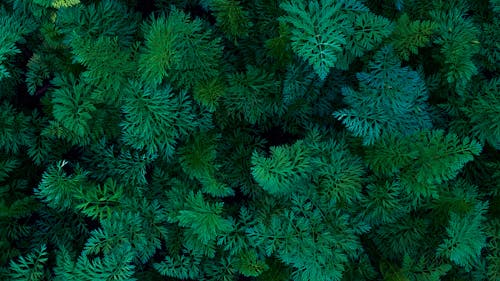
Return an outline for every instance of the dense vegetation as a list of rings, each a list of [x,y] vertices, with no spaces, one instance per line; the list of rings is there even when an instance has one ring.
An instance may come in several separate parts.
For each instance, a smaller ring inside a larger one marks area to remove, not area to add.
[[[194,0],[2,0],[0,10],[0,280],[108,281],[135,280],[181,280],[342,281],[385,280],[389,281],[500,280],[500,0]]]

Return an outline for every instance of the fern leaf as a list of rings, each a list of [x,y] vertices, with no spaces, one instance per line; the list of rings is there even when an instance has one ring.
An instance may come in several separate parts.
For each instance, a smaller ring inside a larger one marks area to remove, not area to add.
[[[24,257],[23,256],[19,257],[18,261],[11,261],[9,267],[11,271],[9,275],[10,279],[8,280],[17,281],[40,281],[45,280],[45,264],[48,260],[46,244],[42,246],[36,249]]]
[[[262,188],[271,194],[280,196],[288,194],[297,187],[297,185],[301,180],[305,179],[310,172],[312,167],[311,162],[310,155],[308,151],[300,141],[290,146],[283,146],[271,147],[271,156],[267,158],[254,151],[252,157],[252,175]]]
[[[287,23],[293,26],[291,33],[292,49],[296,53],[310,64],[314,69],[316,73],[322,80],[326,78],[331,68],[334,67],[338,56],[342,50],[342,46],[346,43],[345,37],[339,30],[338,26],[343,19],[339,14],[340,8],[340,4],[332,0],[317,0],[308,2],[300,1],[283,2],[280,7],[288,13],[279,19],[282,23]]]
[[[487,203],[479,203],[470,213],[462,216],[451,212],[449,224],[446,230],[448,238],[444,239],[443,243],[438,246],[437,254],[448,258],[453,262],[464,267],[468,272],[478,260],[482,250],[486,245],[486,237],[483,224],[486,218],[484,216],[487,209]]]
[[[202,243],[206,244],[215,239],[218,235],[232,231],[234,227],[233,222],[230,220],[222,217],[223,203],[219,203],[211,204],[205,201],[201,193],[195,193],[191,192],[188,197],[186,209],[180,210],[177,216],[180,226],[191,228],[198,237],[198,238]]]

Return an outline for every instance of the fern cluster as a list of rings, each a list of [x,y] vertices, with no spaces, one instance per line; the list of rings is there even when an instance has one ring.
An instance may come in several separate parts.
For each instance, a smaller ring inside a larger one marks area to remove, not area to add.
[[[113,281],[151,280],[254,281],[473,280],[500,281],[500,78],[499,73],[500,1],[445,0],[192,0],[4,0],[0,5],[0,280]]]

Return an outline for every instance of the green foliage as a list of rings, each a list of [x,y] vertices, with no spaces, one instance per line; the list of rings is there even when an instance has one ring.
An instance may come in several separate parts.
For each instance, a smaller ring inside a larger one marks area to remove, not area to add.
[[[464,103],[462,104],[460,109],[468,118],[472,127],[472,132],[480,141],[489,143],[492,146],[496,148],[500,148],[500,98],[498,94],[500,91],[500,79],[497,78],[480,84],[476,94],[467,99],[463,100]]]
[[[56,269],[56,280],[77,280],[88,281],[109,280],[132,281],[136,281],[137,279],[133,277],[135,267],[131,263],[133,256],[128,252],[129,248],[124,247],[117,250],[116,252],[100,257],[91,258],[87,256],[83,255],[79,257],[76,262],[74,262],[68,252],[64,248],[59,252],[57,262],[58,266]]]
[[[291,105],[296,101],[302,101],[302,99],[311,89],[315,82],[314,80],[315,76],[313,75],[309,66],[303,63],[299,64],[291,64],[287,70],[284,80],[283,85],[282,95],[283,103],[287,105]]]
[[[208,133],[200,133],[193,136],[183,147],[179,149],[180,161],[181,166],[188,176],[192,178],[202,179],[215,176],[214,173],[217,168],[214,164],[216,157],[216,147],[218,139],[215,135]]]
[[[360,91],[349,88],[343,88],[344,101],[349,107],[335,112],[334,116],[341,121],[353,135],[363,137],[363,144],[372,144],[384,134],[394,134],[407,135],[422,129],[427,129],[432,126],[426,102],[428,93],[424,82],[417,72],[405,67],[401,67],[401,62],[394,55],[392,47],[386,47],[377,52],[368,66],[369,72],[361,72],[356,75],[360,83]]]
[[[383,274],[386,280],[408,280],[415,281],[419,280],[434,281],[439,281],[449,270],[450,272],[451,266],[448,264],[443,264],[433,267],[426,264],[426,259],[423,257],[417,260],[414,260],[405,254],[401,267],[392,265],[391,264],[387,265],[387,269],[384,270]]]
[[[90,134],[89,122],[92,117],[92,114],[96,109],[90,98],[90,96],[92,89],[89,85],[77,80],[74,76],[71,75],[67,77],[57,77],[51,81],[58,89],[54,91],[52,100],[53,108],[52,112],[55,120],[59,122],[71,134],[81,137]]]
[[[491,23],[487,23],[483,24],[482,28],[482,32],[480,36],[481,47],[479,52],[482,56],[484,60],[483,65],[486,69],[493,70],[498,69],[498,63],[497,63],[500,59],[500,51],[496,47],[499,43],[500,33],[499,29],[500,21],[500,17],[496,16]],[[500,11],[500,2],[497,7]]]
[[[338,67],[346,70],[354,59],[373,49],[391,34],[393,27],[391,22],[385,18],[372,13],[361,3],[355,0],[343,1],[321,0],[307,2],[299,1],[284,2],[280,6],[287,12],[287,16],[280,17],[280,21],[292,25],[291,36],[292,48],[295,53],[310,64],[321,80],[325,79],[332,67]]]
[[[440,184],[455,178],[466,163],[471,161],[481,152],[482,148],[479,143],[469,138],[465,138],[461,141],[455,134],[445,134],[440,130],[435,131],[425,131],[406,137],[388,137],[383,141],[376,144],[367,150],[366,160],[374,172],[378,174],[398,178],[406,193],[412,197],[412,204],[419,204],[419,200],[427,198],[436,198],[439,196],[437,191]]]
[[[248,12],[244,9],[238,1],[232,0],[211,0],[210,3],[210,8],[214,11],[214,15],[217,21],[217,24],[226,35],[230,38],[235,38],[244,37],[248,36],[249,29],[252,27],[252,23],[249,18]]]
[[[256,251],[250,251],[241,254],[237,263],[238,270],[245,276],[250,277],[256,277],[260,275],[269,268],[265,262],[261,260],[258,260]]]
[[[35,244],[60,245],[73,248],[73,243],[84,246],[83,245],[84,240],[88,237],[89,233],[84,217],[70,211],[70,210],[62,212],[55,209],[44,208],[42,203],[40,207],[33,215],[39,215],[39,219],[36,224],[32,226],[29,234],[24,236],[24,239],[29,239],[31,236]],[[54,257],[52,248],[49,252],[51,257]]]
[[[340,280],[349,256],[353,257],[360,244],[352,229],[348,229],[349,220],[348,216],[338,211],[319,208],[303,197],[296,196],[292,198],[293,205],[288,208],[274,214],[247,230],[251,243],[264,249],[267,256],[275,253],[280,260],[294,268],[292,275],[292,280]],[[336,223],[328,223],[330,220]]]
[[[92,176],[100,181],[105,181],[110,177],[119,183],[128,184],[136,186],[142,186],[147,183],[146,174],[147,166],[151,164],[157,157],[148,155],[144,153],[126,148],[123,148],[119,150],[113,145],[109,145],[104,141],[103,141],[93,146],[92,153],[92,157],[88,159],[88,165],[93,167]]]
[[[180,164],[185,173],[191,178],[199,180],[203,186],[202,190],[206,193],[216,197],[224,197],[234,195],[234,191],[224,183],[219,180],[217,176],[220,174],[220,165],[216,163],[217,151],[217,144],[220,140],[220,137],[210,132],[200,133],[195,134],[188,140],[184,146],[179,149],[179,158]]]
[[[125,116],[120,125],[122,129],[124,142],[134,148],[147,151],[150,154],[155,154],[160,151],[168,156],[172,155],[175,148],[176,139],[184,135],[193,130],[196,125],[194,112],[192,112],[191,101],[184,90],[177,94],[175,94],[170,86],[157,87],[145,85],[139,82],[133,82],[126,88],[122,110]]]
[[[235,275],[237,272],[234,266],[235,262],[231,257],[224,257],[217,261],[217,263],[209,263],[205,265],[204,270],[206,273],[206,279],[210,281],[231,281],[235,280]]]
[[[42,176],[42,180],[35,190],[35,194],[50,207],[59,210],[67,210],[75,206],[76,203],[74,199],[75,194],[79,191],[86,182],[86,173],[78,168],[75,174],[69,175],[64,171],[64,167],[70,164],[66,161],[61,161],[56,164],[51,166]]]
[[[225,84],[219,78],[215,78],[208,81],[202,81],[195,86],[193,90],[193,96],[196,101],[207,108],[210,112],[214,112],[219,103],[219,99],[223,96],[226,90]]]
[[[109,179],[102,185],[94,186],[90,186],[80,190],[77,194],[74,195],[75,199],[80,202],[75,208],[91,218],[102,220],[101,221],[111,216],[115,206],[119,206],[123,193],[123,188],[111,179]]]
[[[347,70],[352,62],[357,58],[362,56],[367,52],[372,50],[379,46],[392,32],[394,27],[391,21],[383,17],[370,12],[370,11],[355,1],[346,1],[343,11],[348,16],[343,22],[344,33],[347,37],[346,44],[342,53],[338,60],[337,67],[341,69]]]
[[[489,221],[485,226],[485,231],[488,237],[487,249],[489,253],[486,258],[487,266],[487,274],[489,279],[494,281],[500,280],[500,251],[498,247],[500,240],[500,220],[497,218]]]
[[[116,280],[288,281],[449,280],[499,280],[500,267],[500,158],[499,1],[444,0],[250,0],[154,0],[4,0],[0,7],[0,280],[107,281]]]
[[[199,82],[211,79],[218,76],[219,61],[222,55],[222,48],[220,45],[220,39],[214,38],[212,34],[209,30],[203,30],[203,23],[199,20],[190,20],[186,14],[179,10],[173,9],[168,16],[163,15],[156,19],[153,19],[143,26],[143,31],[145,35],[145,46],[142,50],[139,60],[139,69],[143,81],[152,82],[159,85],[165,77],[172,83],[180,87],[191,87]]]
[[[278,36],[265,40],[265,46],[269,56],[278,62],[276,63],[283,67],[289,64],[292,60],[292,56],[293,52],[291,48],[290,39],[290,29],[287,24],[281,22],[279,25]]]
[[[11,76],[11,74],[7,67],[8,60],[11,57],[21,52],[15,43],[24,41],[23,36],[28,34],[34,30],[36,26],[34,22],[29,18],[23,16],[19,13],[15,13],[11,14],[6,11],[3,6],[0,6],[0,77],[0,81]]]
[[[274,74],[267,71],[261,68],[249,65],[244,73],[233,73],[229,74],[229,84],[222,101],[229,115],[246,121],[252,124],[263,123],[273,116],[281,113],[283,109],[278,99],[278,94],[279,88]]]
[[[385,224],[377,228],[374,232],[370,233],[374,237],[372,238],[378,249],[380,254],[386,257],[396,257],[400,259],[406,255],[413,257],[417,257],[421,250],[421,247],[415,247],[415,245],[420,245],[424,246],[424,241],[426,240],[427,230],[430,224],[430,222],[422,218],[408,215],[393,223]]]
[[[418,20],[414,21],[410,21],[409,15],[405,13],[399,18],[393,35],[394,39],[392,43],[397,54],[404,60],[408,60],[411,55],[417,55],[419,48],[427,46],[429,43],[432,35],[437,26],[434,22],[428,21],[422,21]]]
[[[264,190],[274,195],[281,196],[292,193],[294,189],[299,188],[301,181],[306,179],[312,167],[307,148],[304,147],[300,141],[290,146],[285,146],[271,147],[269,159],[256,152],[252,155],[252,174],[254,178]]]
[[[57,12],[56,25],[64,37],[65,44],[72,46],[74,40],[77,40],[82,37],[88,39],[98,39],[99,37],[118,38],[119,43],[130,47],[133,44],[139,18],[137,14],[129,12],[125,5],[116,0],[105,0],[98,3],[99,4],[79,5],[59,9]]]
[[[446,229],[448,237],[438,246],[437,251],[438,256],[442,256],[463,267],[468,271],[477,263],[482,250],[486,245],[486,236],[483,223],[485,219],[484,215],[487,210],[487,204],[481,203],[473,207],[475,208],[465,215],[460,215],[455,213],[451,213],[448,227]]]
[[[340,14],[341,5],[331,0],[317,0],[308,2],[300,1],[283,2],[280,7],[287,12],[287,16],[280,17],[280,21],[293,25],[291,33],[292,48],[294,52],[310,64],[320,79],[325,79],[332,67],[334,67],[338,56],[342,50],[342,45],[346,43],[345,39],[345,35],[340,32],[338,26],[344,18]]]
[[[82,77],[85,81],[94,85],[102,86],[107,89],[111,88],[114,92],[119,92],[121,88],[125,87],[128,77],[132,76],[137,67],[133,61],[133,57],[135,50],[125,49],[120,43],[118,37],[100,37],[94,40],[83,37],[77,37],[72,40],[72,44],[73,61],[82,64],[88,69],[82,73]]]
[[[156,202],[147,202],[143,200],[139,201],[131,201],[119,205],[114,209],[112,214],[101,221],[101,228],[92,231],[90,237],[85,244],[82,254],[87,255],[96,255],[102,253],[106,255],[111,255],[117,251],[126,248],[131,260],[141,263],[147,262],[161,245],[160,239],[164,239],[167,234],[167,230],[161,225],[166,222],[167,218],[163,208]]]
[[[48,259],[47,254],[47,249],[46,245],[42,245],[39,249],[35,249],[35,250],[24,257],[23,256],[19,257],[18,261],[11,261],[9,269],[10,269],[9,280],[18,281],[36,281],[45,279],[45,273],[44,266],[47,262]]]
[[[29,117],[21,113],[16,111],[14,107],[10,103],[5,102],[0,105],[0,149],[8,153],[17,153],[26,145],[27,145],[30,139]]]
[[[372,184],[367,185],[367,196],[362,198],[360,207],[361,211],[360,213],[367,222],[371,225],[385,224],[394,222],[403,216],[409,213],[410,210],[405,199],[406,195],[402,186],[397,182],[389,182],[385,182]]]
[[[21,163],[20,163],[19,159],[3,157],[3,154],[2,157],[0,161],[0,182],[2,182],[8,178],[9,174],[10,173],[19,167]]]
[[[200,260],[196,259],[196,257],[184,256],[170,257],[168,256],[161,262],[153,265],[156,270],[162,275],[182,279],[195,279],[200,277]]]
[[[465,86],[478,71],[477,67],[473,60],[473,56],[479,51],[479,43],[478,38],[479,30],[470,19],[465,19],[465,12],[457,8],[454,8],[447,11],[431,11],[432,20],[438,23],[438,39],[434,42],[441,45],[441,53],[444,58],[444,74],[448,83],[455,85],[457,92],[462,95]]]
[[[201,180],[201,182],[203,186],[202,191],[207,194],[211,195],[215,197],[226,197],[235,195],[235,194],[234,190],[225,183],[218,179],[214,177],[209,177]]]
[[[232,231],[234,227],[234,223],[233,221],[222,216],[223,207],[223,203],[218,202],[214,204],[211,204],[204,199],[201,193],[191,193],[188,196],[185,209],[180,210],[176,218],[178,221],[180,226],[190,228],[195,236],[201,243],[206,244],[215,239],[219,235]]]
[[[469,138],[465,138],[461,141],[456,134],[446,134],[441,130],[435,130],[433,131],[424,131],[405,137],[388,137],[372,146],[367,151],[366,159],[372,169],[377,173],[389,175],[400,172],[402,177],[408,184],[415,179],[418,182],[427,184],[440,183],[454,178],[467,162],[472,161],[474,156],[479,154],[482,149],[481,145],[477,142]]]
[[[69,7],[74,6],[80,3],[80,0],[33,0],[33,2],[41,6],[48,7],[52,7],[58,9],[64,7]]]
[[[365,166],[360,158],[350,152],[344,143],[330,140],[322,140],[320,136],[313,134],[308,144],[312,150],[311,167],[312,182],[314,183],[321,198],[327,202],[333,202],[337,204],[352,204],[360,199],[363,182],[363,178],[365,175]],[[314,138],[319,136],[319,140]]]
[[[28,89],[28,93],[31,95],[35,95],[37,88],[43,86],[44,80],[48,80],[50,77],[50,72],[49,67],[47,61],[38,54],[34,54],[30,59],[27,65],[28,69],[29,69],[26,75],[26,81]]]

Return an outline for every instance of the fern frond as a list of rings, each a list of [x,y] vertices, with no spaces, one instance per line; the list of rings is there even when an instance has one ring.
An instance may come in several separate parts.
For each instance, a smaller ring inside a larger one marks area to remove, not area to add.
[[[296,53],[310,64],[314,69],[316,73],[322,80],[326,78],[331,68],[334,67],[338,56],[342,50],[342,46],[346,43],[345,35],[338,29],[343,17],[339,15],[341,5],[335,1],[331,0],[316,0],[307,2],[301,1],[296,1],[284,2],[279,6],[288,13],[287,15],[279,18],[281,22],[289,24],[293,26],[291,33],[292,49]]]
[[[52,102],[53,106],[52,112],[54,117],[58,122],[72,133],[80,137],[90,134],[90,130],[89,123],[92,118],[92,113],[97,109],[90,98],[91,88],[86,84],[81,81],[79,81],[72,75],[67,76],[69,77],[59,76],[53,79],[52,82],[57,89],[53,92]]]
[[[256,152],[252,154],[252,167],[251,171],[254,178],[264,190],[274,195],[280,196],[290,194],[290,192],[297,188],[300,181],[305,179],[312,170],[312,165],[309,150],[299,141],[290,146],[283,146],[271,147],[270,153],[270,157],[267,158]]]
[[[75,174],[69,176],[64,170],[64,166],[69,165],[68,161],[60,161],[55,165],[53,165],[46,170],[42,176],[42,179],[38,186],[35,190],[35,194],[45,202],[48,206],[57,210],[67,210],[74,207],[76,203],[75,196],[86,182],[87,173],[78,168]]]
[[[255,124],[262,123],[273,116],[282,113],[283,109],[278,98],[279,84],[277,83],[275,75],[261,68],[249,65],[244,73],[233,73],[229,75],[228,87],[222,101],[230,116],[245,120],[251,124]]]
[[[126,89],[122,110],[125,116],[121,124],[124,142],[134,148],[140,150],[144,149],[151,155],[156,155],[160,150],[168,156],[172,155],[178,138],[193,130],[196,125],[194,112],[192,112],[191,101],[188,97],[186,91],[182,91],[178,94],[174,93],[171,87],[167,85],[159,88],[144,85],[138,82],[133,82]]]
[[[234,222],[226,218],[222,217],[223,203],[219,203],[211,204],[205,201],[201,193],[196,193],[191,192],[188,196],[185,209],[180,210],[176,218],[179,222],[179,225],[183,227],[188,227],[197,235],[200,242],[204,244],[207,244],[215,239],[220,234],[232,231],[234,227]]]
[[[485,215],[488,205],[485,203],[478,203],[470,213],[463,216],[453,213],[450,214],[449,224],[446,230],[448,238],[444,239],[443,243],[438,246],[437,253],[440,256],[448,258],[453,262],[463,267],[468,271],[473,267],[478,260],[482,250],[486,245],[486,235],[483,223],[486,220]]]
[[[210,7],[214,12],[215,17],[217,22],[217,26],[230,38],[237,38],[249,36],[248,35],[249,30],[253,25],[248,12],[240,5],[242,4],[235,0],[211,0],[210,3]]]
[[[36,249],[32,252],[25,256],[21,256],[17,261],[11,260],[9,268],[10,269],[9,280],[18,281],[40,281],[45,280],[46,276],[45,271],[45,264],[48,260],[48,256],[46,244]]]
[[[162,262],[153,264],[153,267],[162,275],[175,278],[184,279],[196,279],[200,278],[201,272],[201,261],[195,256],[190,256],[183,255],[179,256],[172,256],[174,257],[167,256]]]
[[[410,21],[408,14],[404,13],[398,20],[392,39],[392,43],[397,54],[404,60],[408,60],[411,54],[418,54],[418,48],[424,47],[430,42],[431,36],[437,28],[437,24],[431,21],[422,21],[418,20],[414,21]]]
[[[168,78],[170,82],[180,87],[185,87],[189,88],[201,81],[210,80],[218,76],[219,61],[222,55],[222,49],[219,38],[213,38],[212,33],[208,30],[203,30],[201,20],[190,20],[188,16],[183,12],[174,8],[168,16],[163,15],[157,19],[153,19],[143,26],[146,44],[139,59],[139,70],[142,75],[143,82],[151,82],[156,85],[160,84],[164,78]]]

